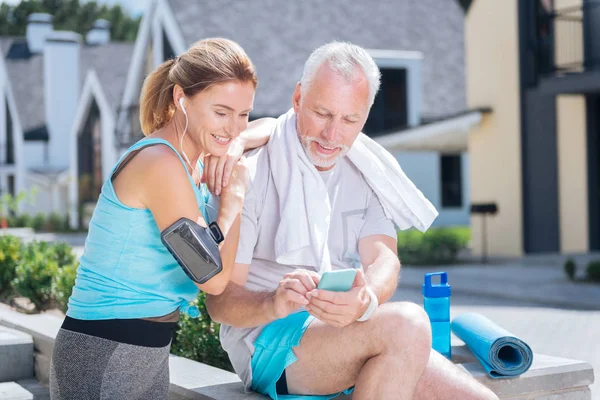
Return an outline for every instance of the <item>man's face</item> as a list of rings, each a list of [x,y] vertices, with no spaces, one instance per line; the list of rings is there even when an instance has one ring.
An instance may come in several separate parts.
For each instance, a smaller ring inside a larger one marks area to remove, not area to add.
[[[297,127],[299,138],[309,159],[317,169],[323,171],[333,168],[338,159],[344,155],[350,148],[365,124],[369,111],[369,87],[368,82],[361,71],[357,69],[356,78],[348,82],[325,63],[317,72],[310,86],[302,96],[300,84],[296,86],[293,98],[294,109],[297,115]]]

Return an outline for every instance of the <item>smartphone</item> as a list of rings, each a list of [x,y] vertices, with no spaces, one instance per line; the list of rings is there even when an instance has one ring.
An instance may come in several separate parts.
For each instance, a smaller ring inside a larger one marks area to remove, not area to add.
[[[318,289],[329,290],[327,291],[345,292],[351,289],[355,279],[357,270],[352,268],[350,269],[345,269],[333,271],[325,272],[321,277],[318,287]]]

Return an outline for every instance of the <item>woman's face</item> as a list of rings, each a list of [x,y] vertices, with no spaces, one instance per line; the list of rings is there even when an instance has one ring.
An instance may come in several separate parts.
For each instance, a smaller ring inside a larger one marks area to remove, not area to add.
[[[190,97],[184,96],[183,104],[189,119],[188,129],[187,133],[196,145],[200,147],[203,153],[218,156],[225,155],[231,142],[247,127],[249,114],[253,105],[255,89],[251,82],[228,81],[214,85],[205,90]]]

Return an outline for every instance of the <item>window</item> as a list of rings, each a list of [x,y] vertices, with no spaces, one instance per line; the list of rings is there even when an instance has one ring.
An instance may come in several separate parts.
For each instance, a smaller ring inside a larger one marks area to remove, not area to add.
[[[381,82],[380,89],[377,95],[364,128],[364,132],[371,136],[376,136],[390,131],[404,128],[408,125],[407,88],[407,70],[403,68],[381,68]]]
[[[174,58],[176,56],[171,46],[167,36],[163,29],[163,59],[166,60]]]
[[[14,175],[8,175],[7,177],[8,193],[12,196],[14,197],[16,194],[15,183],[15,179]]]
[[[91,201],[96,201],[101,191],[102,182],[101,163],[101,125],[99,109],[95,101],[93,101],[84,127],[78,138],[78,167],[79,175],[78,179],[79,185],[79,195],[82,202]]]
[[[463,207],[462,192],[462,180],[461,155],[441,155],[440,169],[441,185],[441,197],[442,207]]]
[[[5,102],[6,104],[6,154],[5,156],[6,164],[14,164],[15,160],[14,159],[14,142],[13,123],[12,118],[8,104],[8,98]]]

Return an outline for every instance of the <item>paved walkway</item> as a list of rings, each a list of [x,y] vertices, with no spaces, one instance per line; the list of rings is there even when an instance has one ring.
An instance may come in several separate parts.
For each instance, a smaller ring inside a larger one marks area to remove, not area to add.
[[[447,271],[453,294],[479,295],[492,298],[513,299],[541,305],[572,309],[600,310],[600,284],[595,284],[569,281],[564,273],[562,265],[516,262],[508,264],[473,264],[458,266],[445,266],[422,268],[403,267],[400,283],[402,287],[420,288],[423,282],[423,277],[426,272]]]

